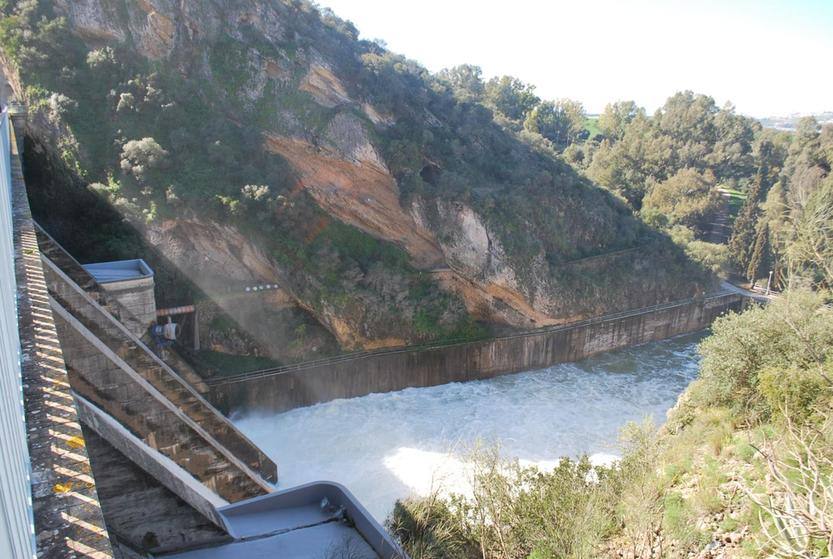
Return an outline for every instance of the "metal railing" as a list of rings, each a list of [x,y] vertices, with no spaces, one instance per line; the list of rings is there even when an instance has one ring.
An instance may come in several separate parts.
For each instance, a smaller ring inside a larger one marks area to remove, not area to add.
[[[18,321],[12,202],[11,138],[8,111],[4,109],[0,118],[0,556],[18,559],[35,557],[35,541],[30,478],[30,464],[26,434],[21,373],[21,352]]]

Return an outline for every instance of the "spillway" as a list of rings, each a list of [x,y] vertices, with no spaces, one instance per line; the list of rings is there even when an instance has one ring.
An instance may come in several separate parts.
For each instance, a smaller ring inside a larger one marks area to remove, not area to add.
[[[477,444],[498,445],[503,456],[546,468],[555,464],[560,457],[587,454],[597,461],[609,461],[617,456],[619,431],[627,421],[640,421],[650,415],[658,425],[697,372],[698,361],[696,346],[703,334],[693,334],[599,355],[583,361],[485,380],[406,390],[329,402],[273,415],[237,415],[232,421],[279,464],[280,489],[319,479],[345,483],[378,520],[384,521],[396,499],[433,490],[465,492],[468,476],[466,458]]]

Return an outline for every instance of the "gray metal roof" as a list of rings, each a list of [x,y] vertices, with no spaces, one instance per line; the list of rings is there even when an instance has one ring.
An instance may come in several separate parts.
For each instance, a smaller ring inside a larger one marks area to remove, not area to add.
[[[153,270],[141,259],[126,260],[89,264],[83,265],[84,269],[92,275],[98,283],[109,283],[114,282],[148,278],[153,277]]]
[[[346,488],[334,482],[316,482],[249,499],[217,509],[230,535],[234,538],[232,542],[164,555],[165,559],[234,559],[244,557],[250,559],[296,559],[341,557],[355,559],[408,559],[401,549]]]

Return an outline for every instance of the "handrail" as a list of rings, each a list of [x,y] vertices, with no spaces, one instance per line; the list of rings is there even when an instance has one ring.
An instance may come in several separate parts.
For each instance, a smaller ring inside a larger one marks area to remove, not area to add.
[[[725,289],[702,297],[695,297],[628,310],[578,321],[499,336],[476,338],[459,338],[432,343],[353,352],[331,357],[251,371],[234,375],[208,379],[204,382],[210,387],[214,387],[318,367],[351,361],[372,356],[394,355],[414,351],[423,351],[454,347],[470,344],[505,340],[528,337],[602,323],[647,313],[683,306],[699,300],[705,302],[731,295],[743,296]]]

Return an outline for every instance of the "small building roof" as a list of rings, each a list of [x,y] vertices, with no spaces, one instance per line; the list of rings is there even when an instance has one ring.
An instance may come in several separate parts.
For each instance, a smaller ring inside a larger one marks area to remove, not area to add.
[[[126,260],[89,264],[83,265],[84,269],[91,274],[98,283],[108,283],[148,278],[152,278],[154,274],[153,270],[141,259]]]

